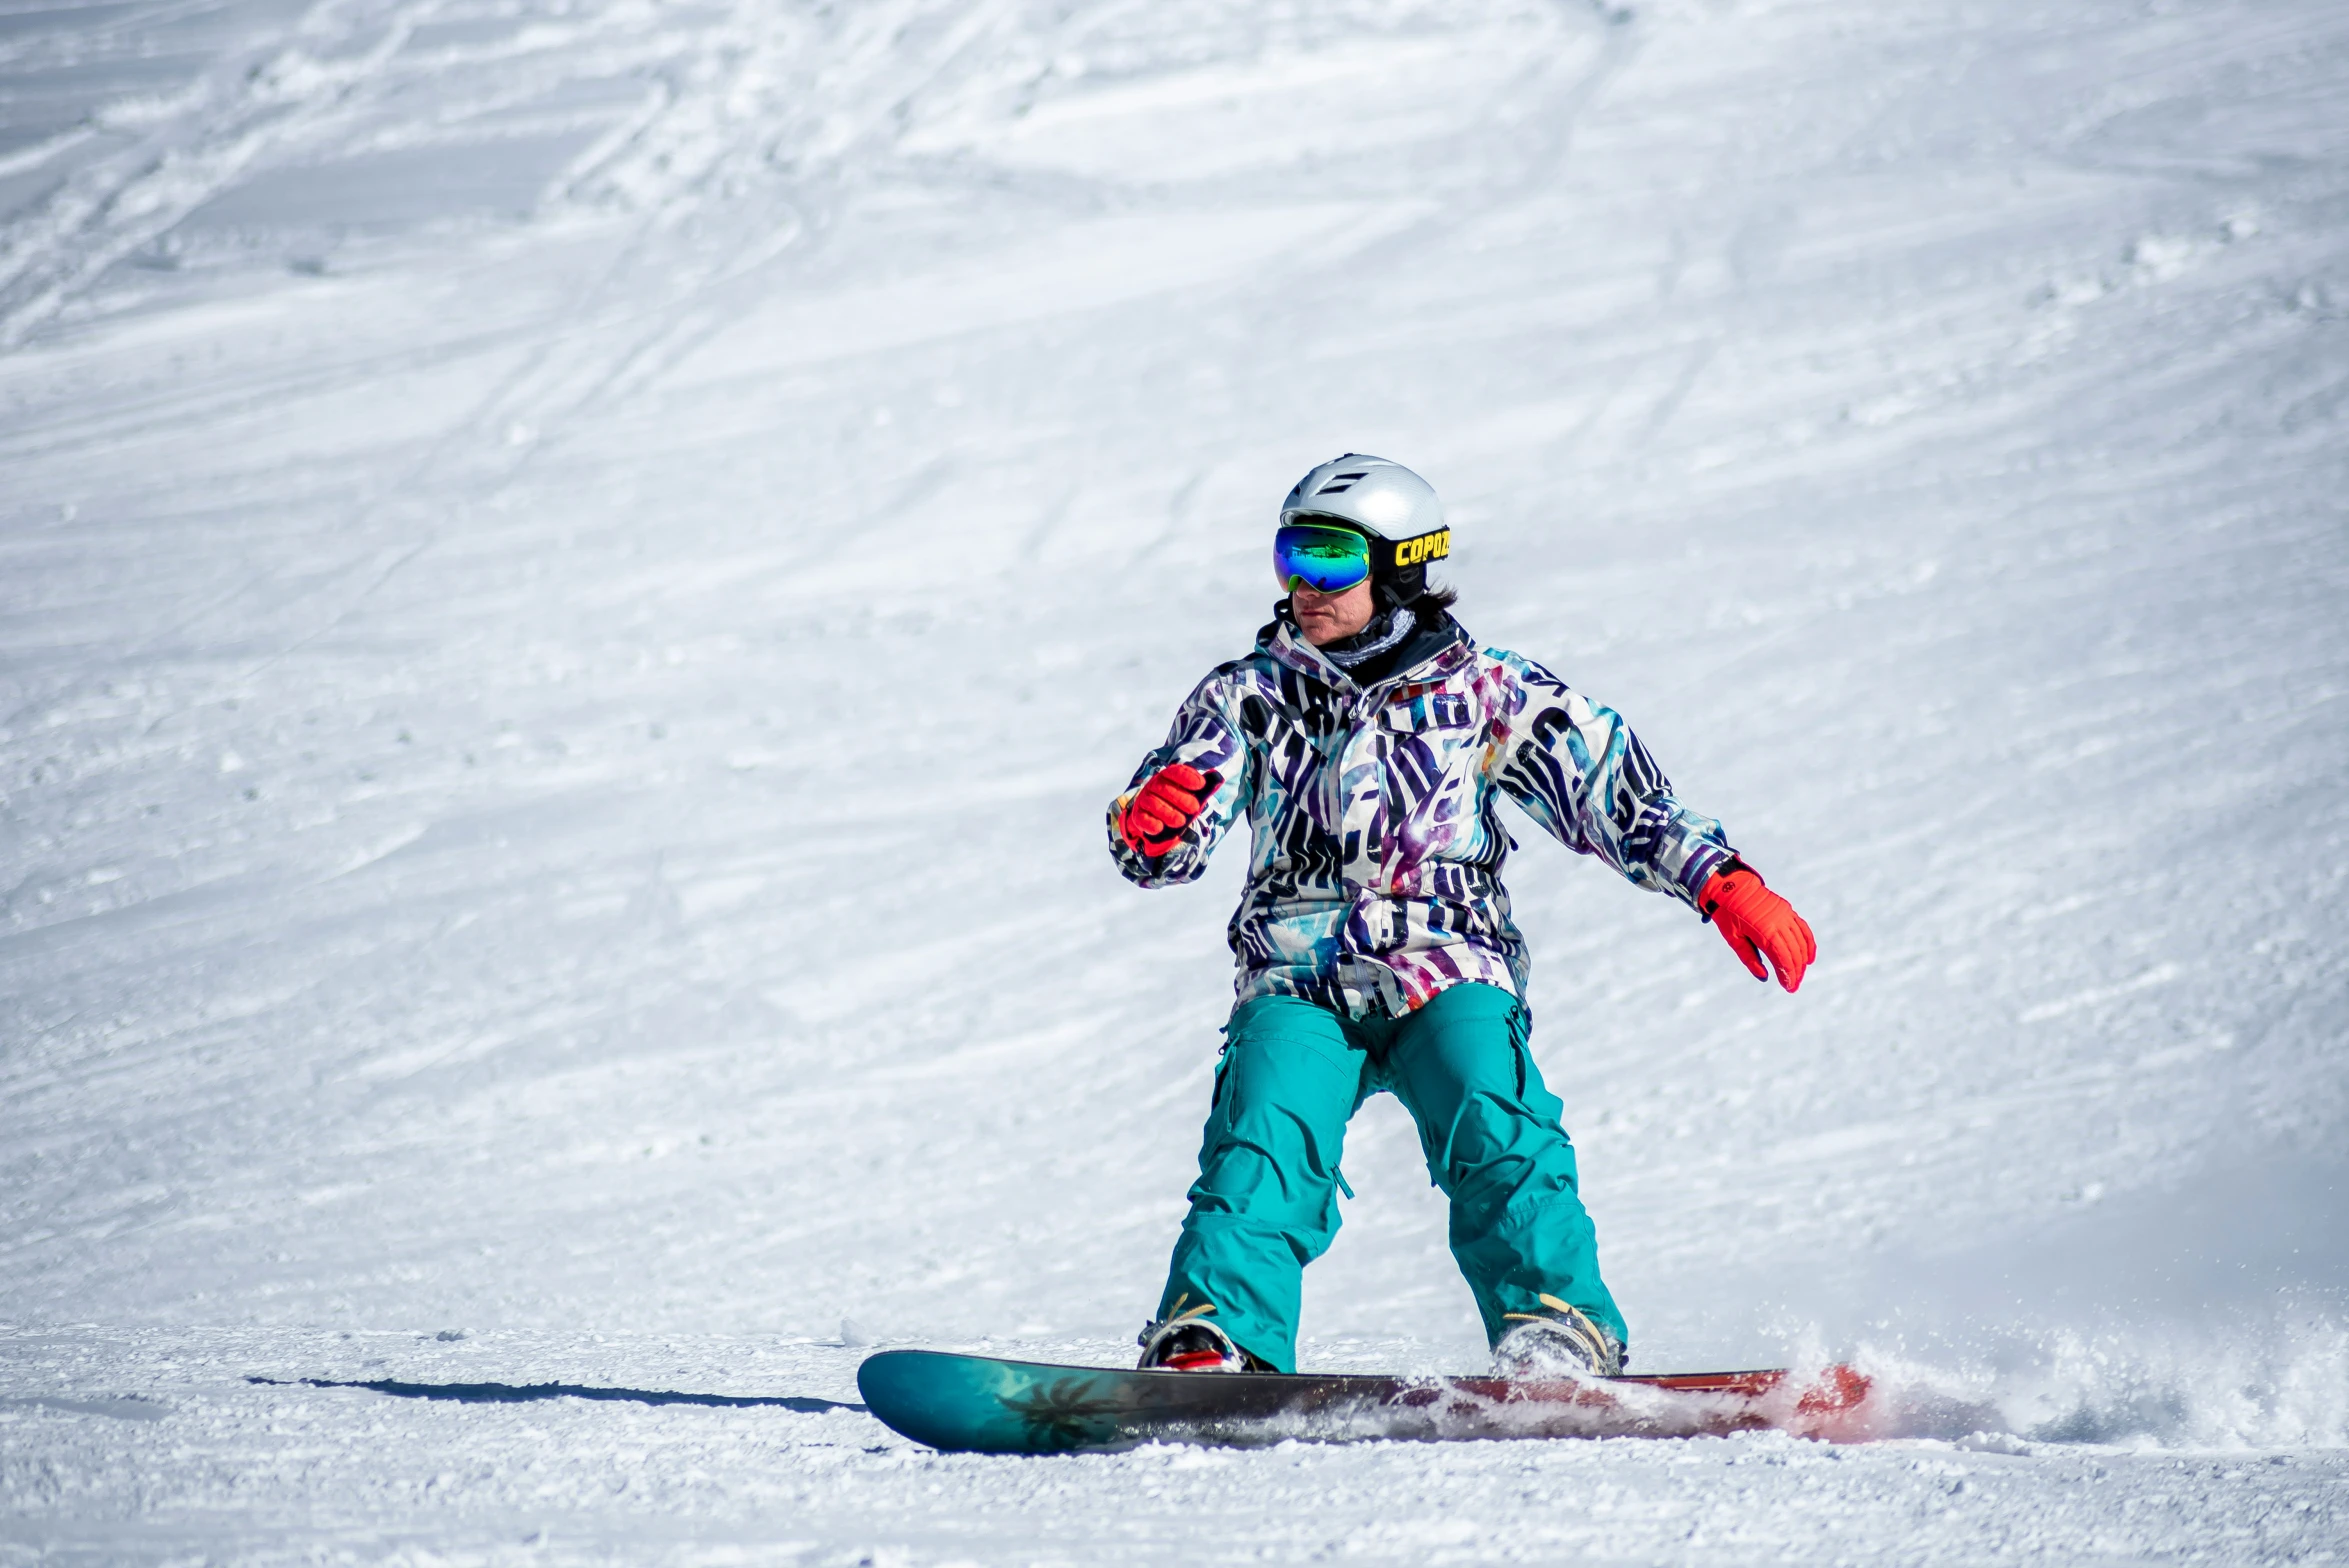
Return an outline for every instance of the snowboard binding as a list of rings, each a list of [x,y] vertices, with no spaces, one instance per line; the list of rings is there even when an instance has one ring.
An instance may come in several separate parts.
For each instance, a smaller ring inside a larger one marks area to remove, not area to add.
[[[1517,1325],[1506,1332],[1493,1348],[1497,1376],[1515,1379],[1569,1377],[1612,1377],[1621,1374],[1626,1358],[1625,1348],[1577,1307],[1544,1292],[1538,1297],[1548,1312],[1504,1314]]]
[[[1136,1369],[1193,1372],[1239,1372],[1267,1369],[1239,1348],[1222,1329],[1205,1318],[1216,1309],[1207,1301],[1184,1310],[1185,1296],[1178,1296],[1169,1317],[1147,1323],[1136,1339],[1141,1350]]]

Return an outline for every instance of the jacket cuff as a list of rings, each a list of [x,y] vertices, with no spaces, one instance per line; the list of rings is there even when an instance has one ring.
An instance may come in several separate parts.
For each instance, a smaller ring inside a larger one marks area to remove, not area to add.
[[[1736,869],[1750,869],[1732,848],[1708,844],[1697,844],[1692,850],[1681,868],[1679,881],[1684,899],[1709,923],[1710,917],[1703,911],[1700,900],[1703,889],[1715,875]]]

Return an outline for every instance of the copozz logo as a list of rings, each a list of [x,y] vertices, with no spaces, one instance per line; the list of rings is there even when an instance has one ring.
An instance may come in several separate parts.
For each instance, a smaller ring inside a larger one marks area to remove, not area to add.
[[[1428,560],[1449,557],[1449,528],[1444,529],[1396,544],[1394,564],[1398,569],[1407,568]]]

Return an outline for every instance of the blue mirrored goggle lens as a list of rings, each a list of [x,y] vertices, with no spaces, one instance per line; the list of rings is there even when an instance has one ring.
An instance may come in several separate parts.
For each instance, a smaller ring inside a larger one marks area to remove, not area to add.
[[[1300,585],[1322,592],[1341,592],[1366,580],[1371,574],[1370,542],[1364,536],[1345,529],[1293,524],[1277,529],[1274,544],[1276,579],[1282,588],[1292,591]]]

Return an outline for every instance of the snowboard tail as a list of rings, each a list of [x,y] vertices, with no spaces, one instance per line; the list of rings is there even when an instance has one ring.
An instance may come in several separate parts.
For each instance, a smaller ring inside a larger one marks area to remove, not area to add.
[[[1281,1441],[1422,1440],[1627,1436],[1682,1437],[1770,1429],[1840,1442],[1869,1437],[1869,1379],[1844,1365],[1800,1375],[1781,1369],[1544,1380],[1492,1378],[1144,1371],[1063,1366],[931,1351],[895,1350],[871,1355],[858,1369],[858,1387],[872,1412],[900,1434],[941,1450],[1007,1453],[1099,1451],[1155,1441],[1257,1446]]]

